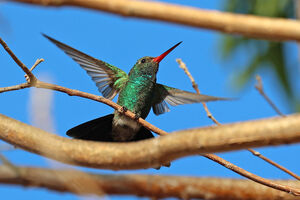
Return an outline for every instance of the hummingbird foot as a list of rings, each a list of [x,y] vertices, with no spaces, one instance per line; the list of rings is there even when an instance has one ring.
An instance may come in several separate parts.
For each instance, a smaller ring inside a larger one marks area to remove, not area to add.
[[[128,108],[124,106],[122,106],[119,111],[120,112],[124,114],[124,113],[128,111]]]
[[[119,110],[119,112],[123,114],[128,111],[128,108],[124,106],[122,106]],[[134,119],[136,122],[140,117],[140,115],[139,114],[135,114]]]
[[[140,117],[140,115],[139,114],[135,114],[134,118],[135,122],[136,120],[137,122]]]

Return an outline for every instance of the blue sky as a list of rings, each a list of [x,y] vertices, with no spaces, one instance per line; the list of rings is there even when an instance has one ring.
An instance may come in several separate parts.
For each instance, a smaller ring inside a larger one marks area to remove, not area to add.
[[[158,82],[185,90],[193,91],[190,81],[174,60],[180,57],[186,63],[199,86],[200,91],[205,94],[227,97],[238,97],[237,101],[208,103],[208,106],[215,117],[222,123],[228,123],[275,116],[275,113],[254,88],[255,77],[242,92],[236,92],[230,83],[234,73],[233,69],[247,58],[246,54],[240,55],[225,63],[220,58],[219,43],[221,34],[217,32],[160,22],[140,19],[127,18],[105,13],[84,9],[66,7],[62,8],[45,8],[13,3],[1,3],[0,8],[0,35],[17,55],[27,66],[31,66],[38,57],[46,60],[33,72],[43,81],[47,76],[52,82],[63,86],[95,94],[99,94],[95,85],[84,71],[71,59],[55,46],[45,39],[40,33],[45,33],[50,36],[90,55],[114,65],[128,72],[138,58],[145,56],[157,56],[179,41],[184,42],[161,62],[158,74]],[[65,137],[65,131],[78,124],[113,112],[112,108],[97,102],[54,92],[51,110],[54,119],[55,133]],[[163,168],[159,170],[115,171],[79,168],[83,170],[104,173],[136,173],[202,176],[215,176],[240,178],[240,176],[204,158],[197,156],[192,156],[175,161],[170,168]],[[168,132],[183,129],[212,125],[211,121],[207,118],[201,104],[195,104],[171,107],[171,112],[157,117],[151,112],[146,120]],[[0,113],[29,124],[33,123],[30,99],[31,89],[21,90],[2,94]],[[290,178],[286,175],[245,151],[239,151],[232,153],[224,153],[220,156],[247,170],[267,178]],[[78,197],[70,194],[62,194],[41,189],[35,189],[0,185],[1,196],[13,199],[59,199],[78,199]],[[300,150],[299,145],[265,148],[260,148],[259,151],[297,173],[300,173],[297,160],[293,157],[293,152]],[[13,85],[24,81],[23,73],[2,48],[0,48],[0,63],[3,72],[0,81],[0,87]],[[30,166],[40,166],[44,167],[53,165],[42,157],[19,150],[15,150],[3,153],[15,164]],[[285,114],[290,112],[286,99],[282,98],[276,82],[269,71],[258,72],[263,78],[265,89],[268,94]],[[185,1],[186,5],[210,9],[222,9],[222,1]],[[291,54],[295,55],[295,45],[291,43]]]

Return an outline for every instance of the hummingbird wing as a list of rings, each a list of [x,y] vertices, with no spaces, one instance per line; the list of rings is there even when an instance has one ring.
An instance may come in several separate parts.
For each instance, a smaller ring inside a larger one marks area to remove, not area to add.
[[[52,42],[58,47],[62,50],[82,67],[92,79],[96,84],[99,90],[105,98],[113,99],[119,91],[125,84],[129,76],[122,70],[116,67],[105,62],[92,57],[73,48],[54,39],[44,34],[42,35]]]
[[[173,106],[202,102],[221,100],[228,100],[230,99],[199,94],[181,90],[164,85],[160,84],[156,84],[155,92],[154,97],[154,101],[152,105],[153,110],[156,115],[159,115],[170,111],[169,107],[168,107],[167,103]]]

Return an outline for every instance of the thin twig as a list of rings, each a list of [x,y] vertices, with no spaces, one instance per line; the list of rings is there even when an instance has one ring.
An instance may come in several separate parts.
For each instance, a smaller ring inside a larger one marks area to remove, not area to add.
[[[258,75],[256,75],[257,85],[256,83],[255,87],[258,91],[265,99],[269,104],[277,113],[278,114],[281,116],[285,116],[277,107],[272,101],[265,93],[263,89],[263,86],[261,77]]]
[[[18,90],[31,87],[29,83],[27,82],[25,83],[24,83],[17,85],[5,87],[1,87],[0,89],[0,93],[11,91]]]
[[[0,42],[3,47],[5,50],[11,57],[22,70],[27,74],[30,80],[29,79],[29,83],[33,84],[36,80],[35,76],[32,73],[16,56],[10,49],[7,45],[2,39],[3,38],[0,38]]]
[[[267,186],[276,189],[290,193],[295,194],[293,195],[299,196],[298,189],[295,190],[295,188],[292,189],[288,186],[282,185],[269,180],[258,176],[247,171],[215,155],[211,154],[201,154],[205,157],[216,162],[233,171],[247,178],[256,182]]]
[[[200,93],[200,91],[197,84],[189,71],[185,63],[180,59],[176,59],[177,63],[178,63],[180,68],[183,69],[186,74],[189,78],[192,83],[192,85],[195,90],[199,95]],[[204,108],[208,118],[209,118],[215,123],[218,125],[221,125],[214,117],[209,110],[205,102],[202,102],[202,104]]]
[[[42,57],[41,59],[37,59],[36,61],[30,69],[30,72],[32,72],[40,63],[44,61],[44,60]],[[24,75],[27,82],[29,82],[29,76],[26,74]]]
[[[264,160],[274,166],[281,170],[290,175],[298,180],[300,180],[300,176],[299,176],[290,170],[282,166],[275,162],[264,156],[259,152],[254,150],[255,149],[248,149],[250,148],[246,149],[251,152],[254,155]]]
[[[275,162],[268,158],[264,156],[259,152],[249,148],[247,150],[251,152],[254,155],[262,159],[272,165],[276,167],[286,173],[299,180],[300,180],[300,176],[299,176],[291,171]],[[176,59],[180,67],[181,68],[182,68],[191,81],[194,89],[195,89],[198,94],[200,94],[200,90],[199,90],[198,86],[193,77],[189,71],[185,63],[180,59]],[[213,117],[205,103],[203,101],[203,106],[206,112],[208,117],[212,119],[213,122],[220,126],[221,124]],[[264,94],[262,85],[261,78],[258,76],[257,75],[258,85],[255,87],[261,92],[259,93]],[[208,159],[214,158],[214,160],[218,159],[214,156],[216,155],[210,155],[208,154],[204,157],[210,158]],[[228,166],[227,164],[223,164],[224,167]],[[270,105],[272,105],[276,108],[277,107],[273,104]],[[264,95],[262,96],[266,97],[268,96]]]
[[[42,58],[38,59],[36,61],[30,69],[31,73],[41,62],[44,62],[44,59]]]
[[[19,2],[44,6],[56,6],[74,6],[84,8],[89,8],[115,14],[122,16],[149,19],[162,21],[196,27],[209,29],[232,34],[238,34],[249,37],[272,40],[295,40],[300,41],[300,22],[295,20],[280,18],[273,18],[249,15],[228,13],[211,10],[207,10],[175,4],[166,3],[151,1],[129,0],[114,0],[112,1],[102,0],[26,0],[13,0]]]
[[[285,117],[285,116],[277,107],[265,93],[263,87],[263,85],[261,77],[258,75],[256,75],[257,85],[256,83],[255,87],[259,92],[265,99],[269,104],[280,116]],[[279,165],[271,160],[270,160],[262,155],[260,153],[253,150],[251,152],[255,155],[272,164],[278,168],[292,176],[298,180],[300,180],[300,176],[299,176],[291,171],[284,167]]]

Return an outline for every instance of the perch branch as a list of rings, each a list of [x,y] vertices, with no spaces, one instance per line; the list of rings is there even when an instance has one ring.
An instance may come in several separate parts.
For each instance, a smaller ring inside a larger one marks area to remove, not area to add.
[[[168,22],[201,28],[204,28],[218,31],[233,34],[238,34],[249,37],[272,40],[293,40],[300,41],[300,22],[295,20],[279,18],[272,18],[222,12],[211,10],[207,10],[191,7],[159,2],[150,1],[128,0],[59,0],[14,0],[12,1],[45,6],[72,6],[92,9],[115,14],[126,17],[131,17],[148,19]]]

